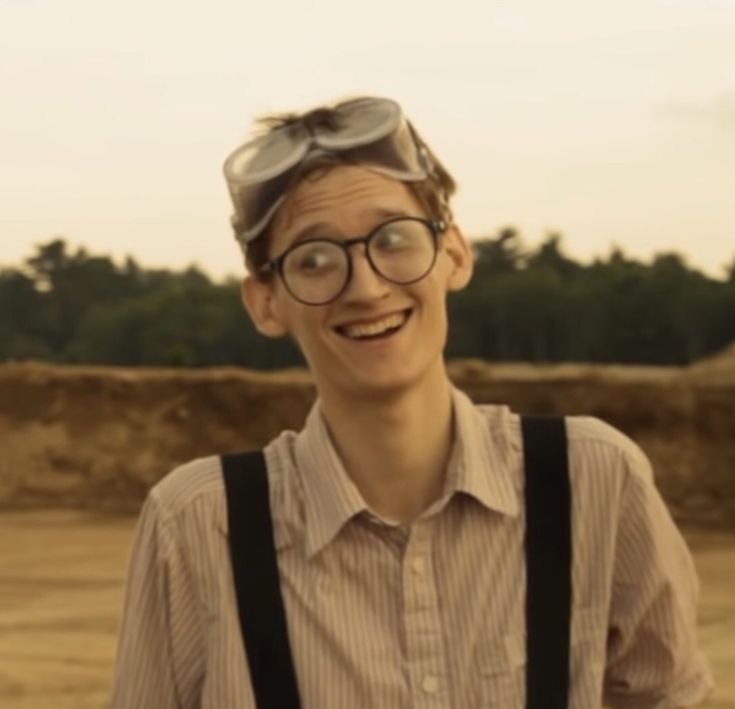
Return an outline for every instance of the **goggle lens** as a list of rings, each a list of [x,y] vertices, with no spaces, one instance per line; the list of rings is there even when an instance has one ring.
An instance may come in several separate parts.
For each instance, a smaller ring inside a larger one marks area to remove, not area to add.
[[[238,240],[244,244],[260,235],[283,200],[294,170],[309,154],[328,153],[345,153],[349,161],[401,181],[415,181],[425,179],[429,173],[428,161],[419,148],[398,104],[388,99],[366,98],[347,102],[334,109],[337,129],[332,131],[321,128],[310,129],[300,121],[255,138],[234,151],[225,162],[224,169],[235,210],[233,222]]]

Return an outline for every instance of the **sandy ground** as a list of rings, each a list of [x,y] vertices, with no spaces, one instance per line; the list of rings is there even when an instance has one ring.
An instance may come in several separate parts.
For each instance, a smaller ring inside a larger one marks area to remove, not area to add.
[[[62,510],[38,512],[0,512],[0,706],[4,709],[99,709],[106,706],[125,571],[135,520],[129,517],[98,516]],[[701,577],[702,591],[700,615],[702,643],[710,658],[718,686],[712,698],[703,706],[712,709],[735,709],[735,533],[693,532],[687,533]]]

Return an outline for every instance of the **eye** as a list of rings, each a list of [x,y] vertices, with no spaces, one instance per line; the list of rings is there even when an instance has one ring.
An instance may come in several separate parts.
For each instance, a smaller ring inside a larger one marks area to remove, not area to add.
[[[410,247],[413,241],[413,236],[410,229],[406,225],[396,224],[390,224],[377,231],[373,238],[373,247],[385,251],[398,251]]]
[[[288,270],[303,275],[321,275],[338,267],[340,262],[339,248],[327,242],[323,243],[317,243],[305,244],[292,252],[289,256],[287,265]]]

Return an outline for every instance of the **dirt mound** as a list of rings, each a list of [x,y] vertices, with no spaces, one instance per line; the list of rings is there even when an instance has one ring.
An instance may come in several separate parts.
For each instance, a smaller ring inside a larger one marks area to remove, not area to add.
[[[710,383],[714,384],[725,383],[735,383],[735,341],[723,350],[712,356],[698,361],[689,367],[687,371],[687,376],[694,380],[704,383]]]
[[[136,510],[148,488],[176,465],[194,457],[261,446],[284,428],[299,429],[316,393],[309,375],[301,369],[268,374],[233,368],[202,370],[172,370],[58,367],[40,364],[0,364],[0,439],[4,445],[0,465],[0,507],[66,506],[115,510]],[[702,380],[693,375],[695,369],[606,367],[586,365],[533,366],[527,365],[497,365],[471,360],[450,363],[450,375],[477,403],[508,403],[514,410],[530,413],[588,414],[600,417],[634,437],[653,460],[659,486],[674,513],[681,521],[735,526],[735,380]]]
[[[215,452],[227,452],[264,445],[278,429],[299,428],[315,394],[307,374],[298,370],[268,374],[224,368],[203,371],[69,367],[30,363],[0,365],[0,433],[4,450],[0,462],[0,506],[65,505],[111,509],[135,509],[149,487],[174,466],[192,458]]]

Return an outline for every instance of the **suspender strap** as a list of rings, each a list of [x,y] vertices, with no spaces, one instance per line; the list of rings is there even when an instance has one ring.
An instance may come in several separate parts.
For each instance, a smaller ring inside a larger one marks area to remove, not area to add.
[[[528,709],[566,709],[568,703],[571,600],[571,496],[568,469],[565,422],[563,418],[522,417],[525,470],[527,599],[526,604],[527,648],[526,692]],[[258,709],[299,709],[300,703],[295,672],[290,650],[275,549],[265,460],[261,451],[221,456],[227,503],[230,552],[242,634]]]
[[[572,587],[571,580],[572,547],[571,540],[571,495],[569,477],[565,420],[561,418],[522,417],[525,469],[526,535],[525,539],[527,578],[526,619],[527,631],[527,666],[526,675],[527,709],[565,709],[568,705],[569,675],[569,648]]]
[[[267,473],[264,456],[260,450],[244,453],[221,456],[227,503],[230,553],[236,592],[241,629],[257,706],[261,709],[298,709],[300,705],[296,677],[289,645],[283,600],[281,594],[271,515]]]

